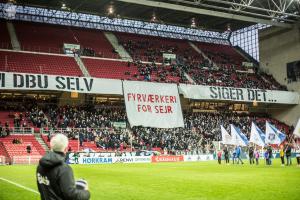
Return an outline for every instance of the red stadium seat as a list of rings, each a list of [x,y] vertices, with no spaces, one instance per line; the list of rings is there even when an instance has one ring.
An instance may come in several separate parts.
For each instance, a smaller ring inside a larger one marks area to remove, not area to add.
[[[82,73],[79,67],[73,57],[66,56],[62,55],[51,55],[41,54],[29,53],[6,51],[0,51],[0,71],[14,72],[33,73],[59,75],[78,76],[82,76]]]

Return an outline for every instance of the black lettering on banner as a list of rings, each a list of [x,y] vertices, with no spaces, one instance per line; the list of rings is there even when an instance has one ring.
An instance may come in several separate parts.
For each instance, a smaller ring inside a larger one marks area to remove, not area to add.
[[[267,101],[266,96],[266,91],[264,90],[262,90],[263,96],[263,101],[266,102]]]
[[[237,100],[244,100],[243,91],[242,89],[236,89],[237,95]]]
[[[247,89],[248,95],[248,100],[250,101],[254,101],[255,99],[255,92],[253,90],[249,89]]]
[[[56,84],[56,87],[59,89],[65,89],[66,87],[66,86],[63,81],[66,79],[63,77],[57,76],[56,78],[56,82],[59,84]]]
[[[76,83],[76,91],[80,91],[79,90],[83,91],[84,90],[80,88],[80,81],[79,83],[80,79],[78,78],[75,79]]]
[[[0,76],[0,87],[4,88],[5,86],[5,73],[1,73]]]
[[[222,88],[223,99],[229,99],[229,95],[228,88]]]
[[[85,83],[86,89],[89,91],[91,91],[93,84],[93,80],[95,80],[91,78],[89,81],[89,84],[88,81],[86,78],[83,78],[83,79]]]
[[[24,76],[20,74],[13,74],[13,84],[14,82],[13,86],[17,88],[21,88],[24,87]]]
[[[255,95],[256,101],[262,101],[262,100],[261,97],[260,99],[261,95],[259,90],[255,90]]]
[[[211,93],[210,92],[210,97],[214,99],[217,99],[218,97],[218,95],[216,91],[214,91],[218,88],[214,87],[211,87],[209,88]]]
[[[74,78],[72,77],[67,77],[67,89],[70,90],[75,90],[75,87],[72,87],[75,85]]]
[[[266,91],[264,90],[257,90],[247,89],[248,95],[248,99],[249,101],[253,101],[266,102]]]
[[[26,79],[25,77],[26,81],[26,88],[35,88],[36,86],[36,77],[33,75],[25,75]]]
[[[222,92],[220,88],[218,87],[217,86],[218,94],[218,99],[222,99]]]
[[[235,100],[236,100],[236,89],[232,88],[230,88],[230,99]]]
[[[38,87],[41,88],[48,88],[48,76],[47,75],[38,75]],[[44,80],[42,80],[42,76],[43,76]]]

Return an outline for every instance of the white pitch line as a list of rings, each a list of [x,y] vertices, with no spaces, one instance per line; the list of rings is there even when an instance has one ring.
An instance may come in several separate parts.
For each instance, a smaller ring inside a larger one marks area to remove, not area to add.
[[[32,192],[37,194],[41,194],[37,191],[32,189],[25,186],[19,184],[15,182],[8,180],[4,178],[0,177],[0,180],[7,182],[21,188]]]

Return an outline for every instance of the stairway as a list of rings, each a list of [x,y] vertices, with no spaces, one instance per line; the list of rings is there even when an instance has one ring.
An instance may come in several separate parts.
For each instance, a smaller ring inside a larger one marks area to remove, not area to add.
[[[189,76],[190,75],[185,72],[184,73],[184,74],[184,75],[190,83],[195,84],[197,83]]]
[[[250,62],[251,62],[257,67],[259,66],[259,62],[250,55],[240,47],[238,46],[233,46],[234,49],[242,56],[247,60]]]
[[[197,52],[200,54],[211,63],[212,63],[214,67],[217,67],[217,64],[215,63],[210,59],[205,55],[207,54],[205,54],[195,45],[191,42],[189,42],[190,46]]]
[[[80,69],[85,77],[91,77],[83,62],[79,56],[74,56],[74,58],[76,62],[80,68]]]
[[[127,51],[125,50],[123,46],[119,44],[117,37],[111,32],[105,32],[104,34],[105,36],[111,44],[113,47],[118,53],[122,59],[123,60],[129,61],[133,61],[131,57]]]
[[[14,26],[11,22],[8,21],[7,23],[7,27],[10,37],[12,46],[14,50],[21,50],[21,47],[16,34]]]
[[[34,134],[35,138],[44,149],[47,153],[50,149],[49,148],[42,138],[40,133],[36,133]]]

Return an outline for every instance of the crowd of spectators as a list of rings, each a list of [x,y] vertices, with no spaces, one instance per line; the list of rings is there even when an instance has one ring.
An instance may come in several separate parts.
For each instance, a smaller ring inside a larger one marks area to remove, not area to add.
[[[145,150],[150,150],[153,148],[158,148],[162,150],[173,151],[179,150],[184,151],[189,150],[206,151],[212,147],[212,142],[221,140],[220,124],[230,131],[229,124],[233,124],[241,129],[249,138],[251,123],[253,120],[263,130],[265,130],[265,121],[268,120],[285,133],[289,133],[290,131],[288,126],[275,120],[264,114],[239,114],[229,111],[220,110],[212,113],[210,112],[192,112],[184,113],[184,128],[165,129],[137,127],[129,128],[126,115],[125,108],[121,106],[111,106],[104,104],[94,106],[90,105],[80,106],[59,106],[51,104],[46,104],[42,106],[32,105],[22,112],[15,112],[14,117],[14,122],[19,120],[27,122],[33,126],[49,131],[49,136],[57,130],[64,130],[70,139],[79,140],[82,147],[83,142],[94,142],[99,149],[119,149],[124,150],[130,147]],[[9,124],[7,122],[4,127],[0,124],[1,133],[8,129]],[[21,123],[14,123],[15,127]],[[115,125],[119,123],[123,124],[123,126]]]
[[[183,83],[187,82],[187,78],[185,77],[183,71],[179,69],[181,68],[175,63],[171,63],[167,65],[159,65],[154,62],[150,63],[142,63],[142,62],[138,60],[131,63],[136,66],[137,66],[138,72],[139,73],[135,75],[135,79],[136,78],[142,77],[142,80],[147,81],[155,82],[176,83]]]
[[[170,151],[183,150],[192,150],[205,151],[212,148],[212,142],[221,140],[220,124],[229,130],[229,124],[233,124],[238,127],[249,137],[251,125],[252,121],[256,122],[264,131],[265,121],[269,120],[287,134],[289,131],[289,127],[265,115],[241,114],[230,112],[221,111],[214,113],[184,113],[184,120],[185,128],[164,129],[136,127],[132,128],[121,128],[114,125],[115,122],[122,122],[128,127],[126,113],[124,107],[108,107],[103,105],[97,108],[90,106],[84,106],[74,107],[70,106],[42,108],[34,107],[28,116],[36,116],[30,118],[34,120],[39,117],[38,121],[42,121],[42,127],[49,131],[57,129],[64,129],[70,139],[79,139],[81,147],[84,142],[93,141],[99,149],[125,149],[132,145],[132,148],[147,150],[154,148]]]
[[[150,39],[145,40],[143,37],[120,35],[119,40],[135,61],[163,62],[163,53],[167,53],[176,54],[176,62],[170,67],[160,68],[158,79],[152,78],[152,74],[159,67],[155,64],[140,64],[138,68],[140,75],[144,76],[144,80],[148,81],[169,82],[174,82],[165,77],[167,73],[179,78],[177,82],[183,83],[187,83],[186,77],[184,77],[184,71],[194,80],[196,84],[248,88],[278,90],[288,90],[285,86],[280,85],[272,76],[258,71],[256,67],[248,68],[243,66],[241,62],[248,61],[232,49],[227,48],[222,49],[223,45],[219,48],[215,45],[210,49],[205,49],[206,44],[201,50],[206,56],[205,58],[199,53],[189,46],[187,41],[174,42],[174,41],[166,39],[165,40],[153,37]]]

